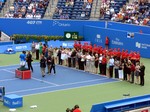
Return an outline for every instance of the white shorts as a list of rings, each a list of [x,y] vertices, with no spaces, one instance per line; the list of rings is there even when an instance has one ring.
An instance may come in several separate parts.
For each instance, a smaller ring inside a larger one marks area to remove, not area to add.
[[[25,66],[26,62],[27,61],[20,61],[20,65],[23,66]]]

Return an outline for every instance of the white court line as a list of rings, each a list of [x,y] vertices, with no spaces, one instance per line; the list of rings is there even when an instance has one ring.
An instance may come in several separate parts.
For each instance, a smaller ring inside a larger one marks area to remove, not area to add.
[[[18,67],[12,67],[8,68],[1,68],[0,70],[12,69],[16,69]],[[37,64],[33,65],[31,66],[41,66],[39,65],[35,65]]]
[[[12,79],[8,79],[0,80],[0,82],[9,81],[13,80],[17,80],[17,78],[10,78]]]
[[[60,86],[57,84],[46,81],[42,80],[32,77],[31,79],[42,82],[49,84],[55,85],[56,86]],[[2,70],[10,73],[15,74],[15,72],[4,69]]]
[[[100,84],[84,85],[84,86],[78,86],[78,87],[66,88],[66,89],[58,89],[58,90],[53,90],[53,91],[46,91],[46,92],[33,93],[33,94],[23,95],[23,96],[38,95],[38,94],[52,93],[52,92],[57,92],[57,91],[65,91],[65,90],[80,89],[80,88],[84,88],[84,87],[92,87],[92,86],[96,86],[96,85],[104,85],[104,84],[110,84],[110,83],[120,82],[120,81],[113,81],[113,82],[108,82],[106,83],[104,82],[104,83],[100,83]],[[20,92],[24,92],[28,90],[13,91],[13,92],[9,92],[5,94],[14,94],[14,93],[20,93]],[[56,86],[47,86],[47,87],[37,88],[36,90],[38,90],[38,89],[44,89],[44,88],[52,88],[52,87],[56,87]],[[28,91],[29,91],[29,90]]]
[[[49,84],[51,84],[55,86],[59,86],[59,84],[56,84],[51,82],[38,79],[39,78],[32,77],[32,79],[38,81],[43,82]],[[43,77],[43,79],[44,79],[44,78]]]
[[[19,64],[11,64],[13,65],[8,65],[0,66],[0,68],[3,67],[8,67],[11,66],[9,67],[14,66],[19,66]],[[34,62],[31,64],[36,64],[40,62]]]
[[[60,85],[46,81],[45,82],[46,83],[52,84],[55,86],[49,86],[37,88],[30,89],[15,91],[6,93],[8,94],[17,93],[29,91],[37,90],[49,88],[56,87],[61,87],[69,85],[79,84],[88,82],[92,82],[95,81],[109,79],[105,76],[102,76],[106,78],[100,79],[90,80],[77,82],[65,84],[60,84]],[[23,95],[25,96],[34,95],[46,93],[51,92],[61,91],[64,90],[76,89],[77,88],[88,87],[97,85],[106,84],[117,82],[121,82],[118,80],[116,81],[110,82],[104,83],[106,82],[102,83],[89,85],[75,87],[66,89],[63,89],[51,91],[42,92],[33,94]],[[3,70],[14,74],[14,72],[4,69]],[[43,81],[44,82],[43,80],[37,79],[33,77],[31,78],[34,79],[38,81],[42,81],[41,82]],[[69,69],[71,69],[79,71],[84,72],[84,71],[72,68]],[[95,74],[94,75],[100,76],[102,75]],[[61,66],[64,67],[66,66]]]
[[[101,78],[103,79],[99,79],[89,80],[77,82],[72,83],[62,84],[59,86],[71,85],[84,83],[89,82],[99,81],[107,79],[108,78]]]
[[[87,81],[84,81],[72,83],[65,84],[61,84],[56,86],[57,85],[53,86],[49,86],[36,88],[31,89],[21,90],[10,92],[6,93],[8,94],[12,93],[10,94],[14,93],[27,92],[25,91],[37,90],[49,88],[58,87],[62,87],[67,85],[71,85],[83,83],[88,82],[93,82],[94,80],[89,81],[91,80]],[[100,79],[98,80],[103,80],[108,79],[106,78],[104,79]],[[94,84],[92,85],[96,85],[98,84]],[[87,84],[85,87],[88,86]],[[96,79],[96,81],[97,81],[97,80]],[[79,85],[79,87],[80,87],[80,86]],[[84,86],[83,85],[83,87],[84,87]]]
[[[84,71],[79,69],[74,68],[61,65],[56,65],[58,66],[66,68],[77,71],[90,74],[103,77],[108,78],[107,76],[102,75],[89,72]],[[113,79],[113,78],[112,77],[112,79]]]

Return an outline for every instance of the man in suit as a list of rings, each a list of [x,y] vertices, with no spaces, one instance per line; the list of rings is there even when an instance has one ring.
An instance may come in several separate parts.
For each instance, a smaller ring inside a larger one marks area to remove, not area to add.
[[[145,71],[145,67],[143,63],[141,63],[140,70],[140,85],[143,86],[144,86],[144,79]]]
[[[31,70],[32,70],[33,73],[32,60],[33,62],[32,57],[32,56],[29,50],[26,58],[26,60],[28,65],[28,69]]]
[[[52,68],[54,72],[54,76],[56,73],[55,66],[55,62],[54,57],[53,55],[51,59],[51,64],[50,73],[51,75],[51,73]]]
[[[50,74],[51,62],[51,53],[49,51],[47,59],[47,71],[48,69],[47,74]]]

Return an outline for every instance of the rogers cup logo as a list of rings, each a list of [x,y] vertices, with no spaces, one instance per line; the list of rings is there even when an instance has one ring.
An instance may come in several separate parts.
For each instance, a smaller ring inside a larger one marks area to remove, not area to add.
[[[64,23],[57,21],[54,20],[52,26],[58,26],[67,27],[71,26],[71,24],[65,23]]]
[[[141,43],[137,42],[136,41],[136,46],[137,48],[141,48]]]

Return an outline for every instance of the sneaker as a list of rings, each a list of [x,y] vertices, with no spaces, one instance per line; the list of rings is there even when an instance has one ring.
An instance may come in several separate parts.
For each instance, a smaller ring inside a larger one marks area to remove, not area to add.
[[[42,77],[45,77],[45,75],[42,75]]]

